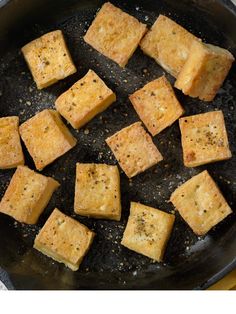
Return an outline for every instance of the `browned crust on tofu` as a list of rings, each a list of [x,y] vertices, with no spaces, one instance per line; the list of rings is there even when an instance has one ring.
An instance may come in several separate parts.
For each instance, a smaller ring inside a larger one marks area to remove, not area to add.
[[[19,129],[21,137],[25,144],[29,152],[35,163],[37,169],[41,170],[56,159],[64,154],[76,145],[76,139],[72,135],[68,129],[63,123],[58,113],[54,110],[50,110],[46,109],[37,114],[22,124],[21,124]]]
[[[21,49],[25,59],[28,65],[38,89],[41,89],[47,87],[64,78],[76,72],[76,69],[73,62],[69,51],[66,45],[63,34],[61,30],[57,30],[48,33],[34,40],[27,44]]]
[[[34,248],[51,258],[60,263],[63,263],[73,271],[77,271],[84,257],[87,253],[93,241],[95,233],[90,230],[84,225],[73,219],[65,215],[57,209],[54,210],[37,236],[36,236],[34,244]]]
[[[129,98],[137,113],[147,128],[150,133],[154,136],[159,133],[167,127],[174,123],[184,112],[184,110],[180,104],[176,97],[173,89],[166,77],[162,75],[162,77],[148,83],[142,88],[133,93]]]
[[[192,42],[200,40],[181,26],[169,18],[163,15],[159,15],[156,21],[153,25],[151,29],[145,36],[141,41],[140,46],[144,53],[155,59],[155,61],[159,64],[168,72],[175,77],[177,77],[181,70],[188,57],[189,52]]]
[[[75,192],[74,209],[77,214],[90,217],[115,220],[119,221],[121,217],[121,207],[120,184],[120,178],[119,171],[117,166],[102,164],[93,164],[95,163],[88,164],[76,163],[76,177]]]
[[[28,224],[35,224],[40,216],[44,209],[47,205],[54,191],[58,188],[60,184],[55,180],[53,178],[47,177],[37,173],[25,166],[18,166],[16,171],[13,176],[7,189],[0,203],[0,212],[8,215],[20,222]]]
[[[183,91],[183,93],[192,97],[197,97],[202,100],[207,101],[212,101],[220,87],[223,83],[229,71],[234,60],[233,56],[228,50],[215,46],[209,44],[205,44],[200,42],[194,42],[191,47],[190,51],[189,56],[175,83],[175,87]]]
[[[20,165],[24,165],[24,157],[21,145],[19,131],[19,117],[15,116],[5,117],[0,118],[0,169],[5,169],[14,168]]]
[[[81,127],[93,118],[99,113],[103,111],[116,100],[116,96],[111,89],[109,89],[99,76],[93,71],[89,70],[85,76],[78,81],[68,90],[58,97],[55,103],[57,109],[60,113],[73,127],[77,129]]]
[[[233,213],[220,191],[218,187],[207,171],[206,170],[193,177],[186,182],[175,190],[172,194],[170,200],[178,211],[182,217],[191,228],[197,235],[202,235],[206,234],[209,230],[221,221],[230,214]]]
[[[224,117],[222,111],[215,111],[181,118],[179,122],[181,133],[181,138],[183,150],[183,154],[184,164],[187,167],[194,167],[205,164],[209,163],[228,159],[232,157],[231,152],[229,148],[227,133],[224,121]]]
[[[110,137],[106,139],[106,142],[112,151],[119,163],[121,167],[124,171],[128,177],[132,177],[144,171],[152,166],[156,164],[163,159],[162,155],[154,144],[151,137],[145,130],[142,126],[141,122],[137,122],[119,131]]]
[[[140,204],[140,203],[131,202],[130,214],[126,228],[124,232],[123,238],[121,244],[130,249],[136,252],[144,255],[156,261],[162,261],[167,243],[171,234],[175,220],[175,216],[154,208]]]
[[[111,4],[112,3],[107,2],[102,6],[100,10],[97,14],[95,18],[84,37],[85,42],[104,55],[117,63],[122,67],[124,67],[136,49],[141,39],[146,31],[146,25],[139,22],[137,19]]]

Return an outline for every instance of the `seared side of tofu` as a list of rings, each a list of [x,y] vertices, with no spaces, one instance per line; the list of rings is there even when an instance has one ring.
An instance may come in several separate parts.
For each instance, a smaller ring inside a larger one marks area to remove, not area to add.
[[[24,157],[20,141],[19,128],[19,117],[15,116],[5,117],[0,118],[0,169],[5,169],[14,168],[20,165],[24,165]]]
[[[225,218],[232,213],[232,211],[216,184],[207,171],[204,171],[199,174],[193,177],[176,189],[172,194],[170,200],[178,211],[182,217],[191,228],[197,235],[205,235],[208,231]]]
[[[99,76],[93,71],[89,70],[87,74],[83,78],[78,81],[68,90],[58,97],[55,103],[57,109],[60,113],[73,127],[77,129],[81,127],[93,118],[94,116],[103,111],[109,106],[116,100],[116,96],[111,89],[109,89]]]
[[[56,30],[46,34],[34,40],[27,44],[22,48],[22,52],[31,72],[38,89],[41,89],[49,86],[53,84],[59,80],[61,80],[72,74],[76,72],[76,69],[69,52],[64,39],[63,34],[60,30]]]
[[[52,178],[44,176],[35,172],[31,170],[25,166],[18,166],[16,171],[13,176],[7,189],[0,203],[0,212],[8,215],[12,217],[18,221],[28,224],[35,224],[40,216],[44,209],[47,205],[53,193],[60,185],[57,181]]]
[[[87,253],[93,241],[95,233],[90,230],[84,225],[73,219],[65,215],[57,209],[54,210],[37,236],[36,236],[34,244],[34,248],[51,258],[60,263],[63,263],[73,271],[77,271],[84,257]]]

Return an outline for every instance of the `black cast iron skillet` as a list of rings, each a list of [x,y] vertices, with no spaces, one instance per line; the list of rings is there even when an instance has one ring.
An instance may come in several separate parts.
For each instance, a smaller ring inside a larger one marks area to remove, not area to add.
[[[154,141],[164,156],[164,160],[156,166],[130,180],[121,172],[121,183],[123,212],[121,222],[117,222],[89,219],[73,214],[73,199],[76,162],[103,162],[115,165],[116,161],[105,144],[105,138],[122,128],[139,119],[128,100],[128,95],[141,86],[163,74],[163,69],[138,49],[124,70],[84,43],[83,36],[103,1],[72,0],[48,1],[13,0],[6,3],[0,11],[0,116],[19,115],[21,123],[42,109],[54,107],[55,98],[63,92],[87,72],[89,68],[95,70],[116,93],[118,100],[108,109],[90,122],[78,132],[69,127],[78,140],[77,146],[43,171],[45,175],[54,176],[61,184],[36,226],[21,225],[5,215],[0,215],[0,265],[6,272],[14,288],[19,289],[205,289],[236,266],[236,225],[235,216],[236,194],[236,110],[236,78],[234,66],[213,102],[207,103],[187,97],[176,91],[178,97],[188,115],[219,109],[224,112],[233,158],[227,161],[190,169],[183,167],[179,128],[177,122],[155,137]],[[174,208],[167,202],[172,191],[180,184],[199,172],[206,168],[216,181],[234,211],[232,215],[226,219],[204,237],[196,237],[177,212],[175,226],[165,256],[165,263],[153,263],[147,258],[131,251],[119,245],[129,212],[129,201],[137,201],[170,212]],[[113,0],[114,4],[151,26],[160,13],[167,15],[207,42],[227,48],[236,56],[236,12],[230,1],[193,0],[189,1],[152,0],[118,1]],[[52,211],[56,207],[79,220],[97,233],[93,246],[83,262],[79,271],[74,272],[44,256],[32,248],[34,238]],[[55,29],[61,29],[65,35],[69,47],[78,70],[76,74],[42,91],[37,90],[27,67],[20,52],[20,47],[42,34]],[[14,170],[0,171],[0,197],[2,196]],[[27,165],[34,169],[34,164],[24,147]],[[84,133],[85,128],[89,130],[89,134]],[[172,83],[174,79],[167,74]]]

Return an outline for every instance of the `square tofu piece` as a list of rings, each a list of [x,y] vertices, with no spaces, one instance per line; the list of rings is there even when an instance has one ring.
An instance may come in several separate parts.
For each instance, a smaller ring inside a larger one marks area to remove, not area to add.
[[[107,57],[111,59],[117,63],[122,67],[124,67],[136,49],[141,39],[146,31],[146,25],[141,23],[135,18],[124,12],[107,1],[102,7],[98,13],[95,18],[84,37],[84,40],[95,49]]]
[[[120,182],[120,177],[119,172],[117,166],[108,165],[104,164],[85,164],[77,163],[76,168],[76,177],[75,192],[74,209],[77,214],[90,217],[98,218],[115,220],[119,221],[121,216]]]
[[[24,163],[24,157],[20,141],[19,130],[19,118],[16,116],[12,116],[10,117],[4,117],[0,118],[0,169],[5,169],[14,168],[18,166],[19,165],[23,165]]]
[[[43,211],[47,205],[53,193],[60,185],[57,181],[50,177],[45,176],[37,173],[25,166],[18,166],[16,171],[13,176],[7,189],[0,203],[0,212],[8,215],[12,217],[16,220],[23,223],[30,224],[35,224]]]
[[[35,81],[38,89],[41,89],[53,84],[58,81],[63,79],[77,71],[74,65],[69,52],[66,45],[62,32],[59,30],[57,30],[46,34],[34,40],[27,44],[22,48],[22,52],[27,63],[29,67]]]
[[[56,159],[64,154],[76,145],[76,140],[67,128],[63,123],[59,115],[56,111],[46,109],[36,115],[25,122],[20,126],[20,134],[30,154],[33,159],[37,169],[42,170],[46,166],[51,163]]]
[[[145,130],[142,126],[140,121],[133,124],[119,131],[110,137],[106,139],[106,142],[112,151],[119,163],[121,167],[129,178],[130,178],[142,172],[164,159],[161,154],[157,148],[154,144],[151,137]]]
[[[163,260],[164,252],[172,230],[175,219],[174,215],[166,213],[160,210],[140,204],[140,203],[131,202],[130,214],[126,228],[123,237],[121,244],[130,249],[136,252],[144,255],[154,260],[159,262]]]
[[[182,217],[191,228],[195,234],[199,235],[203,235],[207,233],[210,229],[221,221],[232,212],[231,208],[229,206],[220,191],[216,184],[207,171],[204,171],[199,174],[193,177],[175,190],[172,194],[170,200],[178,211]]]
[[[179,122],[181,133],[183,152],[184,165],[187,167],[194,167],[205,164],[209,163],[228,159],[232,157],[229,147],[228,139],[224,121],[224,117],[222,111],[212,111],[214,112],[209,112],[181,118]]]
[[[166,78],[163,76],[147,84],[142,88],[130,95],[129,98],[135,109],[140,118],[143,122],[151,134],[154,136],[159,133],[164,129],[174,123],[184,112],[184,111],[177,99],[175,95],[172,87]]]
[[[183,93],[192,97],[197,97],[202,100],[207,101],[212,101],[216,94],[226,77],[229,71],[234,60],[233,56],[228,50],[215,46],[208,44],[201,43],[196,41],[192,45],[189,54],[188,58],[180,73],[175,83],[175,87],[183,91]]]
[[[153,25],[151,29],[142,40],[140,44],[142,50],[146,54],[155,59],[155,61],[159,64],[168,72],[175,77],[177,77],[187,59],[192,42],[200,40],[185,29],[169,18],[160,14],[156,21]]]
[[[89,70],[87,74],[81,79],[77,82],[67,91],[58,97],[55,103],[57,109],[60,113],[73,127],[77,129],[81,127],[89,121],[95,116],[99,113],[103,111],[116,100],[116,95],[106,85],[98,76],[93,70]]]
[[[92,243],[95,234],[91,231],[84,225],[60,212],[58,209],[54,209],[54,210],[37,236],[36,236],[34,244],[34,248],[49,257],[60,263],[63,263],[73,271],[77,271],[84,257],[87,253]]]

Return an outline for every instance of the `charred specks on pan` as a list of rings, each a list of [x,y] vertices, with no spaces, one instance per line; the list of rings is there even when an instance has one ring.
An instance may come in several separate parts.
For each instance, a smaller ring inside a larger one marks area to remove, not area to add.
[[[154,138],[154,142],[165,158],[163,162],[130,180],[121,171],[122,217],[120,222],[90,219],[73,214],[73,198],[75,178],[75,162],[90,162],[118,164],[105,142],[106,138],[122,128],[139,120],[127,97],[148,82],[162,75],[164,71],[150,58],[146,56],[138,49],[130,60],[126,68],[122,69],[84,43],[82,38],[98,8],[98,2],[93,0],[87,5],[79,5],[85,1],[70,1],[71,7],[60,6],[61,0],[53,10],[48,5],[43,9],[43,14],[37,13],[34,22],[27,21],[31,27],[20,27],[11,33],[11,47],[6,55],[0,55],[0,116],[19,115],[21,123],[45,108],[53,108],[55,100],[60,94],[69,88],[91,68],[98,74],[117,95],[117,101],[104,112],[95,118],[79,131],[75,130],[68,126],[79,143],[76,147],[44,170],[45,175],[52,176],[61,183],[61,187],[57,190],[36,226],[29,226],[16,223],[10,218],[0,215],[0,264],[11,274],[19,273],[28,280],[15,280],[17,288],[108,288],[133,288],[138,286],[148,288],[184,288],[193,288],[206,281],[206,265],[201,262],[202,256],[212,262],[212,272],[217,271],[215,260],[211,260],[211,254],[222,260],[222,268],[224,263],[218,252],[219,247],[229,247],[235,233],[235,214],[214,229],[204,238],[196,237],[177,213],[174,230],[166,250],[165,263],[153,263],[147,258],[126,249],[120,243],[129,212],[129,200],[135,201],[170,212],[175,209],[167,201],[174,189],[192,176],[203,170],[205,167],[191,168],[183,167],[179,128],[177,122]],[[79,271],[73,274],[62,265],[56,263],[32,249],[33,240],[54,208],[58,207],[65,213],[79,220],[97,233],[90,251],[84,260]],[[78,71],[70,77],[42,91],[37,90],[21,54],[18,53],[21,46],[45,33],[55,29],[62,30]],[[150,27],[158,14],[166,14],[197,35],[209,42],[229,48],[235,53],[236,45],[231,34],[225,35],[218,23],[213,22],[217,15],[210,17],[196,6],[197,1],[192,7],[185,1],[178,2],[168,0],[158,1],[111,1]],[[235,140],[236,128],[236,84],[235,65],[213,103],[207,103],[186,97],[175,89],[177,97],[188,115],[219,109],[223,110],[233,158],[227,161],[206,166],[231,206],[236,203],[236,144]],[[15,170],[0,171],[0,198]],[[23,144],[27,165],[34,170],[34,165]],[[198,277],[191,281],[193,267],[198,273]],[[230,259],[230,251],[224,250],[226,258]],[[177,273],[184,273],[185,279],[178,277]],[[167,77],[173,84],[173,80],[167,73]]]

